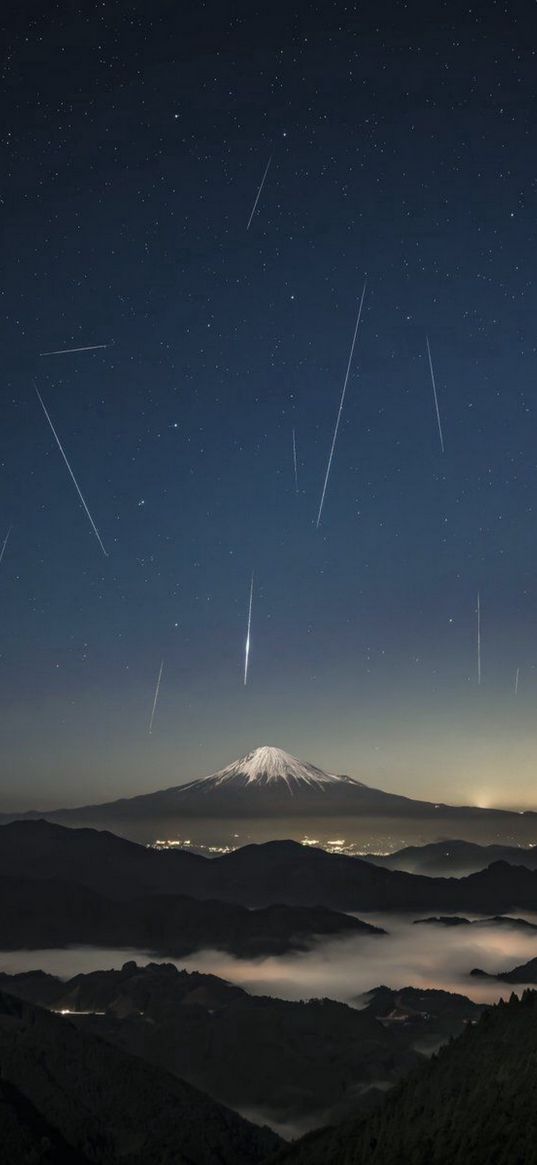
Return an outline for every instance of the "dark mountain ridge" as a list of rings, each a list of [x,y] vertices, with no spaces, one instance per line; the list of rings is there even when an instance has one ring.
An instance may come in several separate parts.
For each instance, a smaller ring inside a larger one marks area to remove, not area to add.
[[[422,874],[428,876],[458,876],[480,871],[496,861],[504,861],[514,865],[525,866],[530,869],[537,869],[537,846],[524,847],[510,846],[500,844],[482,845],[460,839],[447,839],[419,846],[409,846],[389,854],[377,854],[369,853],[361,855],[367,860],[375,864],[389,869]]]
[[[472,976],[481,978],[501,981],[514,984],[537,984],[537,956],[524,963],[509,970],[493,973],[489,973],[479,968],[474,968],[470,973]]]
[[[23,877],[29,869],[36,878],[57,878],[122,898],[130,887],[130,896],[146,893],[149,886],[154,893],[177,894],[241,904],[250,908],[278,904],[324,908],[347,912],[429,910],[445,913],[505,914],[515,910],[537,910],[537,872],[498,861],[486,869],[462,878],[432,878],[384,869],[361,859],[339,855],[291,841],[273,842],[248,846],[212,859],[182,851],[157,851],[92,830],[75,831],[45,822],[16,822],[0,827],[0,874]]]
[[[256,910],[230,902],[159,893],[117,901],[78,883],[50,878],[37,879],[0,877],[0,936],[3,949],[62,947],[75,944],[147,950],[160,955],[181,957],[200,949],[209,948],[228,951],[237,957],[252,958],[307,949],[319,937],[365,934],[382,935],[383,930],[346,914],[319,907],[296,907],[278,903]]]

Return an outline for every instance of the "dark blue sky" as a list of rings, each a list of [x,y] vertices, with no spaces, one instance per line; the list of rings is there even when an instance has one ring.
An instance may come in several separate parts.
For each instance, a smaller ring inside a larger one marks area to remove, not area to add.
[[[73,803],[169,785],[212,770],[257,744],[274,744],[329,768],[393,789],[438,798],[521,805],[534,804],[537,596],[536,487],[536,14],[530,4],[288,4],[139,2],[7,5],[8,45],[3,64],[3,359],[0,536],[13,526],[0,569],[3,805]],[[364,275],[368,288],[321,525],[315,521]],[[109,555],[99,548],[34,392],[36,380]],[[251,569],[256,573],[249,683],[241,682]],[[441,454],[427,360],[425,334],[430,336],[445,443]],[[482,604],[482,684],[476,682],[476,591]],[[106,350],[41,358],[40,351],[113,342]],[[165,663],[152,736],[147,729],[161,658]],[[273,160],[249,231],[246,226],[269,155]],[[292,428],[296,430],[300,490],[294,494]]]

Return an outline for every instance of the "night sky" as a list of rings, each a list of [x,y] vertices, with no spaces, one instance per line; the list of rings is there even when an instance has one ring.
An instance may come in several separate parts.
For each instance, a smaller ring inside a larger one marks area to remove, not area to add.
[[[199,2],[63,3],[7,3],[3,82],[4,131],[0,213],[3,220],[0,543],[12,526],[0,567],[2,807],[68,805],[155,789],[210,772],[259,744],[276,745],[327,768],[406,794],[483,804],[535,805],[537,666],[537,517],[536,50],[535,7],[527,3],[303,3]],[[364,277],[368,286],[320,528],[315,523]],[[102,553],[37,398],[35,380],[109,555]],[[248,685],[242,683],[251,571],[255,572]],[[445,445],[441,452],[427,357],[429,335]],[[482,678],[477,684],[476,592],[481,596]],[[43,358],[40,352],[96,344],[110,348]],[[164,663],[152,734],[148,727],[161,659]],[[269,157],[273,159],[249,230],[247,224]],[[292,431],[296,432],[299,493],[295,492]]]

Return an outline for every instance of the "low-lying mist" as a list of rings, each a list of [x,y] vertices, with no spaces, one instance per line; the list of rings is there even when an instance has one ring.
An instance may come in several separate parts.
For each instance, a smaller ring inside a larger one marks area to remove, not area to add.
[[[237,958],[221,951],[204,950],[179,960],[164,960],[145,952],[122,949],[115,950],[84,947],[44,950],[0,952],[0,969],[10,973],[36,968],[67,978],[82,972],[119,967],[130,958],[142,964],[151,961],[168,961],[188,970],[211,973],[240,985],[253,994],[266,994],[289,999],[324,997],[360,1004],[360,997],[377,986],[438,988],[467,995],[478,1002],[493,1002],[510,994],[512,985],[470,978],[468,972],[476,966],[490,972],[509,969],[537,955],[537,933],[495,926],[445,928],[440,925],[413,926],[414,916],[375,914],[366,919],[390,932],[385,936],[356,936],[319,943],[307,952],[251,960]],[[529,921],[537,922],[537,915],[525,914]]]

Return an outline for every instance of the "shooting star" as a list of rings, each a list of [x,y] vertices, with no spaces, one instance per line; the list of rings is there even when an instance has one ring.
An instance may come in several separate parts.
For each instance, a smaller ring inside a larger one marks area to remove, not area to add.
[[[518,694],[519,680],[519,676],[520,668],[518,667],[517,666],[515,674],[514,691],[515,696],[519,695]]]
[[[154,697],[149,726],[149,734],[152,734],[153,722],[158,699],[164,661],[162,660],[160,665]]]
[[[105,548],[98,530],[79,487],[78,483],[54,426],[37,386],[34,381],[34,386],[37,396],[63,458],[76,489],[89,521],[103,553],[107,557],[109,556]]]
[[[252,610],[254,586],[254,574],[252,572],[251,581],[247,629],[247,634],[245,644],[244,678],[244,685],[247,685],[250,648],[250,638],[251,626]]]
[[[344,382],[330,451],[316,524],[318,529],[320,524],[329,477],[344,403],[345,397],[354,351],[366,291],[367,281],[365,279],[360,302],[354,332],[350,350]]]
[[[477,606],[476,610],[477,622],[477,681],[478,685],[481,685],[481,617],[480,594],[478,590],[477,595]]]
[[[256,210],[261,193],[271,164],[272,159],[272,155],[271,155],[266,166],[257,194],[247,225],[247,230],[249,229]]]
[[[69,349],[57,350],[38,353],[40,357],[46,357],[56,355],[91,351],[99,349],[105,349],[113,345],[114,341],[104,344],[100,344],[82,347],[78,347]]]
[[[435,379],[430,347],[429,339],[427,335],[426,340],[428,357],[432,386],[435,406],[438,428],[440,442],[442,454],[445,452],[444,445],[443,435],[440,416],[438,400]]]
[[[293,427],[292,434],[293,465],[294,467],[295,489],[297,496],[299,492],[298,479],[298,469],[297,460],[296,441],[295,430]]]
[[[12,526],[10,526],[4,539],[0,553],[0,563],[2,562],[7,544],[9,539],[12,528]]]

